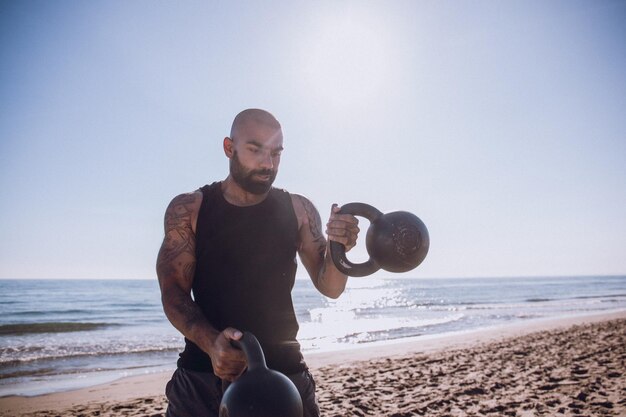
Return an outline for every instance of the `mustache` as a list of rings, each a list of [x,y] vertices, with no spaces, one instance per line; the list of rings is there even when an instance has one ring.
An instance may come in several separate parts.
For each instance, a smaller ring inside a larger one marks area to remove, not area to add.
[[[270,169],[262,169],[260,170],[255,170],[251,172],[252,175],[256,174],[261,175],[274,175],[275,171]]]

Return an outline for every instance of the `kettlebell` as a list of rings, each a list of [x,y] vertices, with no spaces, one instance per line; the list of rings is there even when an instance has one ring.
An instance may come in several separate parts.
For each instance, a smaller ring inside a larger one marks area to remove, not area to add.
[[[390,272],[406,272],[415,268],[425,259],[429,248],[429,235],[425,224],[414,214],[404,211],[398,211],[384,214],[369,204],[354,202],[342,206],[339,213],[365,217],[371,222],[366,235],[366,249],[370,257],[366,262],[358,264],[351,263],[346,257],[345,246],[338,242],[330,241],[331,257],[338,270],[347,275],[355,277],[361,277],[370,275],[382,268]]]
[[[243,336],[238,340],[234,340],[230,343],[243,350],[246,357],[248,366],[246,371],[236,380],[230,384],[224,393],[219,410],[219,417],[302,417],[303,411],[301,396],[292,381],[284,375],[267,367],[262,349],[256,337],[251,332],[243,332]]]

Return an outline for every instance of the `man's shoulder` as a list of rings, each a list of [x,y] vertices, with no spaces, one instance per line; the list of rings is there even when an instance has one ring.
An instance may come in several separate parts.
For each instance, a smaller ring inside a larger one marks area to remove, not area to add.
[[[201,188],[193,191],[179,194],[172,199],[170,205],[192,204],[202,199],[203,194]]]
[[[203,195],[200,189],[194,191],[180,194],[173,198],[167,208],[165,215],[165,221],[166,229],[177,228],[190,228],[195,234],[195,230],[198,216],[203,199]]]
[[[198,211],[203,199],[203,192],[199,189],[194,191],[190,192],[183,193],[176,196],[172,199],[167,208],[167,213],[177,213],[184,212],[189,213]]]
[[[302,203],[306,201],[308,201],[310,202],[308,198],[301,194],[288,192],[290,193],[288,193],[292,200],[297,202]],[[283,191],[287,192],[286,190]]]
[[[179,205],[192,206],[197,206],[199,207],[202,202],[205,195],[209,193],[217,187],[220,186],[220,182],[216,182],[209,184],[205,185],[193,191],[181,193],[176,196],[172,199],[170,203],[170,207]]]
[[[316,214],[317,210],[313,204],[308,198],[303,195],[295,193],[290,193],[292,204],[297,217],[301,219],[306,221],[310,216]]]

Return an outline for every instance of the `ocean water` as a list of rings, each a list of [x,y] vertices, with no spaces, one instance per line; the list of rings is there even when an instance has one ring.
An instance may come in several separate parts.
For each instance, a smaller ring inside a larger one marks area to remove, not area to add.
[[[78,388],[114,380],[121,377],[174,369],[177,356],[183,345],[182,336],[169,324],[162,311],[157,280],[0,280],[0,395],[34,395]],[[292,294],[300,326],[299,339],[305,352],[336,350],[357,345],[468,330],[527,320],[626,310],[626,276],[605,277],[426,279],[406,279],[352,278],[344,294],[337,300],[328,299],[319,294],[308,280],[297,280]]]

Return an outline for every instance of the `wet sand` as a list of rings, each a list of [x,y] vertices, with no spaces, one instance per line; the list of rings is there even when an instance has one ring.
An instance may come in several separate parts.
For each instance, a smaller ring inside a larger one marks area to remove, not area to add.
[[[330,353],[307,355],[307,360],[316,378],[319,403],[324,417],[371,416],[401,417],[422,416],[626,416],[626,312],[613,314],[531,322],[472,332],[379,345]],[[162,393],[170,372],[122,379],[109,384],[68,392],[31,397],[6,397],[0,399],[0,416],[101,416],[164,416],[167,403]]]

